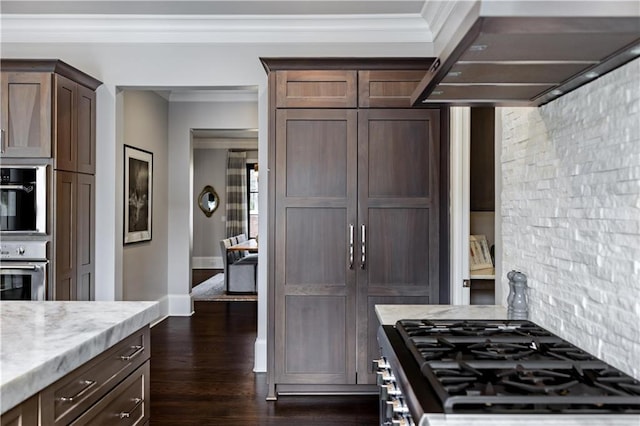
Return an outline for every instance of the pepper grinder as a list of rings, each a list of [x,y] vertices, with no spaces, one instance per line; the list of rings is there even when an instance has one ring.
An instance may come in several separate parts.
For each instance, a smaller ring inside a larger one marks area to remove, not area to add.
[[[515,291],[514,286],[513,275],[518,271],[512,270],[506,274],[509,281],[508,283],[509,285],[509,293],[507,299],[507,304],[508,308],[507,310],[508,318],[512,318],[511,317],[513,313],[513,300],[515,296]]]
[[[528,298],[526,290],[527,290],[527,279],[526,275],[518,271],[514,271],[510,279],[513,283],[514,294],[508,309],[508,318],[511,319],[526,320],[528,317]]]

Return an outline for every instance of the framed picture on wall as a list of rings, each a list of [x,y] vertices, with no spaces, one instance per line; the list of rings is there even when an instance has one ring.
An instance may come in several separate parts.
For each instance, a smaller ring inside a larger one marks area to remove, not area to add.
[[[152,192],[153,172],[153,153],[127,145],[124,146],[124,244],[150,241],[152,237],[152,216],[153,196]]]

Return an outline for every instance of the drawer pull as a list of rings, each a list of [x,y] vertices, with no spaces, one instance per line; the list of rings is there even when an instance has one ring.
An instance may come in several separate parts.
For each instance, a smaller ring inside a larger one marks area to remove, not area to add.
[[[133,412],[137,410],[138,406],[139,407],[143,400],[140,398],[135,398],[131,400],[135,403],[135,405],[130,411],[126,412],[120,412],[119,414],[119,418],[122,419],[126,418],[130,418]]]
[[[93,387],[96,383],[96,381],[90,380],[82,380],[78,383],[85,385],[78,393],[70,397],[61,397],[58,399],[62,402],[72,402],[83,395],[86,392]]]
[[[133,359],[139,355],[144,351],[144,346],[140,345],[134,345],[136,346],[131,346],[131,349],[135,349],[135,353],[134,351],[131,355],[121,355],[120,358],[123,361],[129,361]]]

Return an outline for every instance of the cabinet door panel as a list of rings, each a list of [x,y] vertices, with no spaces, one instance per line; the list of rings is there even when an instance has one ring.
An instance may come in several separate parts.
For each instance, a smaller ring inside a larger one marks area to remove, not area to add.
[[[51,157],[51,73],[42,73],[2,72],[2,150],[1,157]]]
[[[284,285],[331,285],[346,286],[347,239],[346,209],[342,208],[331,209],[315,208],[288,208],[286,214],[286,246],[285,259],[287,266]]]
[[[77,84],[70,80],[57,74],[55,77],[56,95],[56,108],[55,117],[56,121],[55,138],[55,168],[59,170],[76,171],[76,149],[77,145],[76,138],[76,102]]]
[[[369,108],[379,107],[400,108],[411,108],[411,96],[414,90],[418,85],[425,74],[425,70],[399,70],[395,71],[387,70],[368,70],[366,71],[359,71],[358,76],[359,95],[358,102],[360,107]]]
[[[95,174],[95,158],[96,118],[96,96],[95,92],[81,85],[78,85],[77,108],[77,171],[82,173]]]
[[[78,179],[77,188],[77,260],[76,264],[77,270],[77,277],[76,300],[94,300],[94,276],[95,254],[94,250],[95,242],[95,213],[94,209],[95,203],[95,179],[94,175],[79,174],[76,175]]]
[[[69,172],[55,171],[55,191],[56,195],[55,206],[55,218],[54,251],[55,255],[54,276],[54,300],[72,300],[75,296],[76,274],[76,196],[77,174]]]
[[[386,115],[378,114],[368,114],[363,111],[361,121],[362,125],[367,124],[367,130],[363,129],[368,138],[367,159],[368,196],[373,198],[388,197],[429,197],[431,191],[430,182],[431,168],[434,162],[433,155],[433,148],[429,143],[429,128],[432,123],[424,115],[422,119],[405,120],[399,118],[393,114]]]
[[[306,70],[304,71],[278,71],[276,75],[276,102],[278,108],[351,108],[356,107],[357,89],[357,80],[356,71],[334,70],[322,70],[312,71]]]
[[[368,286],[392,287],[407,286],[420,286],[428,288],[430,281],[430,263],[426,260],[430,259],[431,236],[430,231],[431,226],[430,209],[426,208],[409,209],[405,208],[370,208],[368,212],[368,219],[367,256]]]
[[[346,333],[348,316],[345,298],[340,296],[286,296],[285,307],[287,321],[284,332],[285,345],[284,356],[281,358],[283,365],[281,378],[288,383],[309,383],[310,379],[317,383],[354,383],[355,376],[349,380],[348,373],[353,371],[353,367],[349,365],[348,353],[352,353],[345,344],[348,337]]]

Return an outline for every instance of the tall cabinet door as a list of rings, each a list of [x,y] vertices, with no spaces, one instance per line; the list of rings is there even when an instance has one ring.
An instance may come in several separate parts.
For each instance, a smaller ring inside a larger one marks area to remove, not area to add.
[[[71,172],[55,171],[55,225],[54,250],[55,254],[54,273],[54,290],[52,295],[54,300],[74,300],[76,291],[76,233],[77,174]]]
[[[84,300],[86,301],[95,299],[95,253],[94,249],[95,245],[95,176],[79,173],[77,173],[77,238],[76,261],[77,274],[76,291],[76,300]]]
[[[276,153],[275,248],[278,258],[275,264],[275,381],[286,384],[352,384],[356,382],[355,365],[355,301],[356,293],[355,254],[351,250],[351,229],[355,234],[357,177],[357,110],[331,110],[276,110]]]
[[[376,340],[377,323],[374,308],[375,304],[418,304],[437,303],[439,283],[439,147],[439,112],[435,110],[406,109],[386,110],[361,110],[359,111],[358,152],[358,241],[360,245],[358,279],[358,383],[375,383],[375,376],[371,370],[371,360],[380,355]]]

